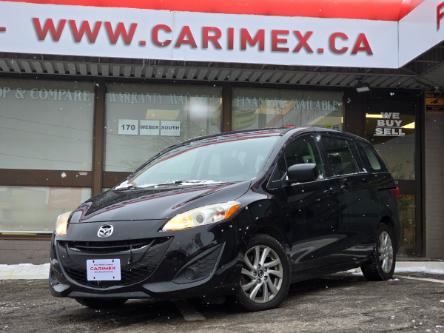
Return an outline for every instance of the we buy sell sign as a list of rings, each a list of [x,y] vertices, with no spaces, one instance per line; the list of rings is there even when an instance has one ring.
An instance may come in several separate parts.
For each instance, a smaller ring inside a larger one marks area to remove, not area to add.
[[[150,0],[107,1],[106,7],[102,1],[66,0],[31,1],[0,1],[0,52],[148,59],[249,63],[289,65],[362,67],[375,68],[396,68],[400,67],[399,54],[399,21],[406,19],[418,10],[425,12],[419,17],[428,19],[429,11],[433,11],[433,19],[426,23],[435,27],[440,21],[434,7],[440,6],[440,1],[426,0],[400,1],[392,0],[380,1],[355,1],[336,0],[329,8],[326,1],[283,0],[279,1],[264,0],[255,3],[242,1]],[[402,60],[418,56],[412,51]],[[414,41],[405,41],[412,45],[409,49],[415,49]],[[426,2],[432,9],[422,9]],[[404,25],[408,27],[412,24],[407,20]],[[443,40],[439,32],[437,40]],[[434,38],[430,47],[437,43]]]

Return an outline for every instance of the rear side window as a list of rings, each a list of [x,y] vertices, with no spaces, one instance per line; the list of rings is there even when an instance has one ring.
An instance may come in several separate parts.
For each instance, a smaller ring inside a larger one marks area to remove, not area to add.
[[[355,173],[359,171],[358,165],[353,155],[351,146],[348,140],[336,137],[327,136],[323,136],[322,144],[323,144],[326,153],[327,161],[332,171],[333,175],[341,175]]]
[[[383,166],[374,149],[371,145],[359,142],[358,145],[360,149],[364,159],[365,160],[372,171],[379,171],[383,170]]]

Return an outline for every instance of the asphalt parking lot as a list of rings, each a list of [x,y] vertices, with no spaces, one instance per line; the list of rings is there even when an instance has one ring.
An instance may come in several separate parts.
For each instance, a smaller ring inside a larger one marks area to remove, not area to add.
[[[0,331],[9,332],[161,332],[274,332],[444,332],[444,277],[428,275],[398,275],[395,279],[385,282],[366,282],[362,276],[347,274],[341,274],[293,285],[288,299],[280,308],[258,313],[245,313],[234,304],[218,304],[211,302],[192,300],[177,302],[163,302],[131,301],[118,310],[91,310],[83,307],[72,300],[52,298],[49,294],[45,280],[10,280],[0,281]]]

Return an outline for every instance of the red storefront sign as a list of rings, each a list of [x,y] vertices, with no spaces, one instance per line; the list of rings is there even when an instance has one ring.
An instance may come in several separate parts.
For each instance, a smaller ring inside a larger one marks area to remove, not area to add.
[[[91,7],[120,8],[130,8],[158,10],[211,13],[232,14],[241,14],[275,16],[311,17],[324,18],[339,18],[396,21],[401,19],[424,0],[362,0],[358,1],[342,0],[309,0],[260,0],[252,1],[226,0],[222,1],[218,0],[128,0],[124,1],[120,0],[8,0],[12,2],[24,2],[38,4],[67,5],[75,5]]]
[[[411,18],[424,11],[428,19],[430,5],[435,6],[433,14],[436,18],[438,31],[443,14],[440,3],[435,5],[436,0],[334,1],[321,0],[305,1],[300,0],[226,1],[166,0],[93,1],[77,0],[52,0],[42,1],[31,0],[27,1],[0,1],[0,51],[5,52],[152,59],[272,64],[287,65],[367,67],[396,68],[412,58],[416,45],[407,50],[404,57],[400,57],[401,42],[404,37],[399,28],[404,25],[408,31],[412,27]],[[425,43],[407,37],[406,43]]]

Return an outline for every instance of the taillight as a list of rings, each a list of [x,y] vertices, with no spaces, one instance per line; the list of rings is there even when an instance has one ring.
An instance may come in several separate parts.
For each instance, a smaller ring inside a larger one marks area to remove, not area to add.
[[[396,200],[399,200],[401,196],[400,188],[397,186],[391,189],[390,190]]]

